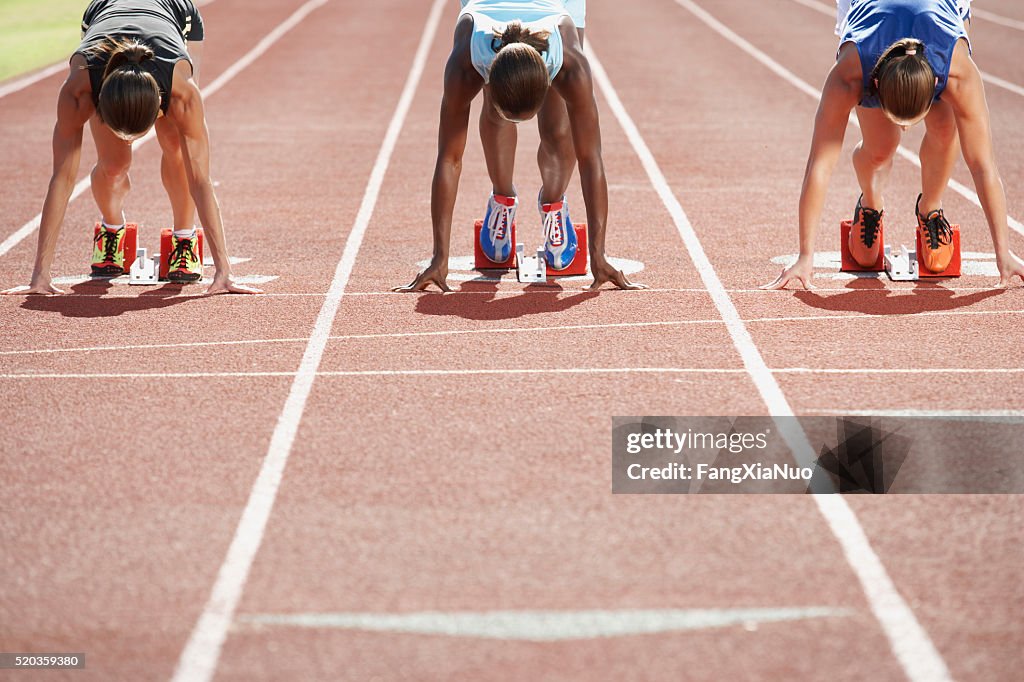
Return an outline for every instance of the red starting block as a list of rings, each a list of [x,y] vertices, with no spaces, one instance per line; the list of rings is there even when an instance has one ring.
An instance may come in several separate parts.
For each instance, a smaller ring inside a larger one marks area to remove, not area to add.
[[[170,228],[163,228],[160,234],[160,248],[158,256],[159,260],[159,278],[162,280],[168,280],[169,266],[168,258],[172,251],[172,240],[173,230]],[[201,263],[203,261],[204,247],[204,233],[203,228],[196,228],[198,239],[198,258]]]
[[[513,247],[510,251],[509,257],[501,263],[496,263],[487,258],[480,245],[480,233],[483,228],[483,220],[477,220],[474,225],[474,268],[478,270],[487,269],[501,269],[510,270],[516,268],[516,258],[514,246],[516,242],[516,224],[513,220],[511,227],[511,243]]]
[[[127,223],[125,226],[125,234],[119,246],[124,258],[124,272],[128,272],[136,259],[137,239],[138,226],[134,223]],[[100,230],[105,229],[100,222],[96,222],[94,228],[94,240],[98,237]]]
[[[578,224],[572,224],[577,238],[577,249],[575,257],[568,267],[562,270],[556,270],[548,269],[548,277],[576,276],[586,275],[588,267],[588,256],[587,223],[580,223]]]
[[[588,268],[588,252],[587,223],[573,224],[578,243],[576,256],[567,268],[558,271],[547,269],[548,277],[577,276],[586,275]],[[484,269],[505,269],[509,270],[517,268],[515,248],[513,248],[508,259],[501,263],[494,263],[485,256],[480,246],[479,238],[480,232],[483,228],[483,220],[477,220],[474,225],[474,268],[479,270]],[[514,221],[511,227],[511,244],[516,245],[516,225]]]
[[[853,257],[849,248],[849,238],[853,225],[851,220],[844,220],[841,224],[841,270],[847,272],[880,272],[884,270],[884,232],[882,226],[879,226],[878,239],[879,243],[879,254],[875,264],[871,267],[862,267]]]
[[[922,245],[920,232],[915,229],[916,241],[916,254],[918,265],[918,277],[957,277],[961,276],[961,249],[960,226],[956,224],[951,226],[952,232],[952,240],[954,252],[949,264],[945,270],[939,273],[933,272],[926,267],[921,257],[922,251]]]

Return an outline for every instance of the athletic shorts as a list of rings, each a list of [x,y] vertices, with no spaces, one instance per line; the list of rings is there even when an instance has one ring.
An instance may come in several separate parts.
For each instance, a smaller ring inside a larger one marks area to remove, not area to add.
[[[565,9],[573,21],[575,26],[579,29],[585,28],[586,12],[586,0],[560,0],[560,3]],[[461,0],[461,6],[465,7],[470,0]],[[529,4],[529,0],[523,0],[523,4]]]
[[[846,26],[846,20],[852,5],[863,0],[836,0],[837,8],[837,20],[835,30],[836,36],[841,36],[845,34]],[[970,8],[972,0],[957,0],[957,8],[962,20],[969,21],[970,17]]]

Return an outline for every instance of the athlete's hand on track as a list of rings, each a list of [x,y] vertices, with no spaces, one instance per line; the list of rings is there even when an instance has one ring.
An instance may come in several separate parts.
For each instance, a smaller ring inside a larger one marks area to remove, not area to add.
[[[66,292],[54,286],[51,281],[47,279],[46,281],[34,282],[29,285],[23,285],[2,291],[0,291],[0,295],[60,295]]]
[[[1003,288],[1011,287],[1014,276],[1020,277],[1024,282],[1024,262],[1010,251],[1005,259],[1000,259],[997,265],[1000,273],[1000,279],[999,286]]]
[[[424,271],[420,272],[410,284],[393,288],[392,292],[409,292],[426,291],[430,284],[434,284],[443,292],[450,292],[451,290],[446,281],[448,270],[446,259],[444,262],[432,262]]]
[[[813,258],[809,256],[805,257],[801,256],[794,264],[787,268],[784,268],[780,275],[772,282],[761,286],[760,289],[767,290],[773,290],[784,289],[789,282],[794,281],[798,281],[803,285],[804,289],[813,289],[815,288],[811,281],[813,276]]]
[[[594,277],[594,281],[588,288],[588,290],[598,290],[604,283],[609,282],[613,283],[617,288],[625,290],[637,290],[649,288],[646,285],[637,283],[630,282],[623,272],[613,267],[604,257],[597,259],[592,259],[591,267],[591,271]]]
[[[215,275],[213,281],[205,293],[211,295],[231,293],[244,294],[262,294],[262,290],[246,285],[235,283],[230,276],[219,277]]]

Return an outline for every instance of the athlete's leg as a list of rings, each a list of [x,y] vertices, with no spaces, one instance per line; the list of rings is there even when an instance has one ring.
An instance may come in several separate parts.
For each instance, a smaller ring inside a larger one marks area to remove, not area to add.
[[[920,146],[922,193],[920,210],[924,214],[942,207],[942,197],[952,173],[953,167],[960,152],[959,140],[955,118],[951,106],[941,100],[934,103],[931,110],[925,119],[926,131]]]
[[[168,117],[159,117],[155,125],[157,137],[162,150],[161,173],[163,184],[171,203],[175,231],[191,230],[194,224],[195,206],[190,192],[181,145],[181,137],[177,127]]]
[[[481,114],[479,124],[480,135],[488,171],[494,194],[506,196],[515,196],[516,192],[513,179],[515,156],[517,141],[517,125],[501,117],[492,103],[487,88],[485,87]]]
[[[540,199],[542,203],[558,202],[564,195],[572,176],[576,162],[576,157],[568,115],[564,99],[552,88],[548,92],[546,99],[538,115],[538,125],[540,138],[537,159],[542,181],[542,187]],[[579,28],[578,33],[582,44],[584,30]]]
[[[132,159],[132,147],[130,143],[118,137],[94,115],[90,120],[90,127],[97,151],[97,160],[91,174],[91,187],[93,195],[104,222],[110,225],[119,225],[124,222],[123,207],[125,198],[130,188],[129,171]]]
[[[863,196],[862,205],[879,211],[883,210],[883,188],[892,168],[894,156],[901,138],[901,129],[886,117],[880,109],[871,109],[858,106],[856,110],[862,133],[862,140],[855,148],[853,154],[853,164]]]

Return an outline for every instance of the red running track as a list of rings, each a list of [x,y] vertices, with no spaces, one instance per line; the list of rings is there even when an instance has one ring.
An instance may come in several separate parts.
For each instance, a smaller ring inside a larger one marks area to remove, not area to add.
[[[87,670],[43,679],[166,679],[207,666],[215,679],[865,679],[934,679],[1013,680],[1021,664],[1022,504],[1019,496],[915,496],[847,500],[871,549],[848,560],[850,533],[833,529],[843,513],[805,497],[612,497],[607,453],[612,414],[727,414],[960,411],[1024,414],[1019,351],[1022,290],[995,291],[984,254],[992,251],[980,208],[952,190],[945,200],[979,272],[935,285],[844,279],[822,266],[816,292],[758,292],[795,248],[795,206],[816,102],[674,0],[591,1],[586,36],[702,247],[750,342],[737,341],[673,220],[601,88],[598,93],[611,195],[609,254],[644,265],[633,277],[654,287],[646,292],[583,292],[584,279],[547,288],[452,276],[455,294],[391,295],[429,254],[428,208],[441,74],[457,9],[446,3],[373,202],[367,186],[429,20],[428,4],[388,0],[359,6],[334,1],[318,7],[209,99],[208,108],[220,198],[240,276],[269,276],[263,297],[199,297],[197,287],[144,289],[82,281],[64,298],[0,299],[0,385],[3,391],[0,650],[86,651]],[[828,14],[793,0],[703,2],[697,5],[798,79],[819,87],[836,44]],[[3,240],[37,214],[46,182],[56,76],[0,100],[0,139],[5,147]],[[217,0],[203,10],[210,32],[204,81],[224,72],[303,4]],[[1011,216],[1024,219],[1022,95],[987,87]],[[430,612],[429,628],[452,628],[460,614],[507,611],[534,639],[409,632],[383,617]],[[158,150],[151,144],[138,150],[130,210],[151,241],[169,215],[158,177]],[[1007,48],[1022,32],[979,17],[971,28],[976,58],[985,73],[1024,86],[1024,68]],[[478,142],[470,139],[451,253],[472,254],[469,230],[489,190]],[[86,191],[70,208],[53,270],[65,278],[84,273],[94,209]],[[879,581],[860,584],[876,555],[920,634],[886,631],[899,617],[876,611]],[[703,608],[725,617],[742,609],[767,609],[723,626],[652,626],[652,614]],[[857,193],[847,162],[838,167],[826,205],[826,224],[845,218]],[[0,282],[13,286],[28,277],[34,246],[33,235],[0,257]],[[898,160],[890,192],[893,216],[911,211],[917,169]],[[535,130],[522,126],[517,181],[524,197],[536,191]],[[634,610],[653,632],[587,636],[597,610],[623,621]],[[537,641],[535,611],[561,613],[579,638]],[[313,378],[300,362],[318,342],[324,345],[318,373],[304,402],[295,389]],[[327,295],[347,244],[351,269],[343,290]],[[306,627],[267,620],[295,614],[336,614]],[[993,13],[1024,22],[1015,2],[984,2]],[[363,237],[351,233],[365,202],[374,210]],[[837,249],[836,233],[825,227],[817,245],[822,253]],[[221,588],[238,599],[225,609],[209,600]],[[284,469],[279,483],[258,478],[276,461]],[[219,631],[223,646],[201,646],[185,647]],[[763,359],[764,372],[749,368],[740,352]],[[378,56],[384,26],[393,58]],[[321,314],[331,299],[339,303],[333,321]],[[268,513],[265,527],[243,511]],[[909,240],[909,220],[893,230]],[[954,178],[971,187],[964,167]]]

